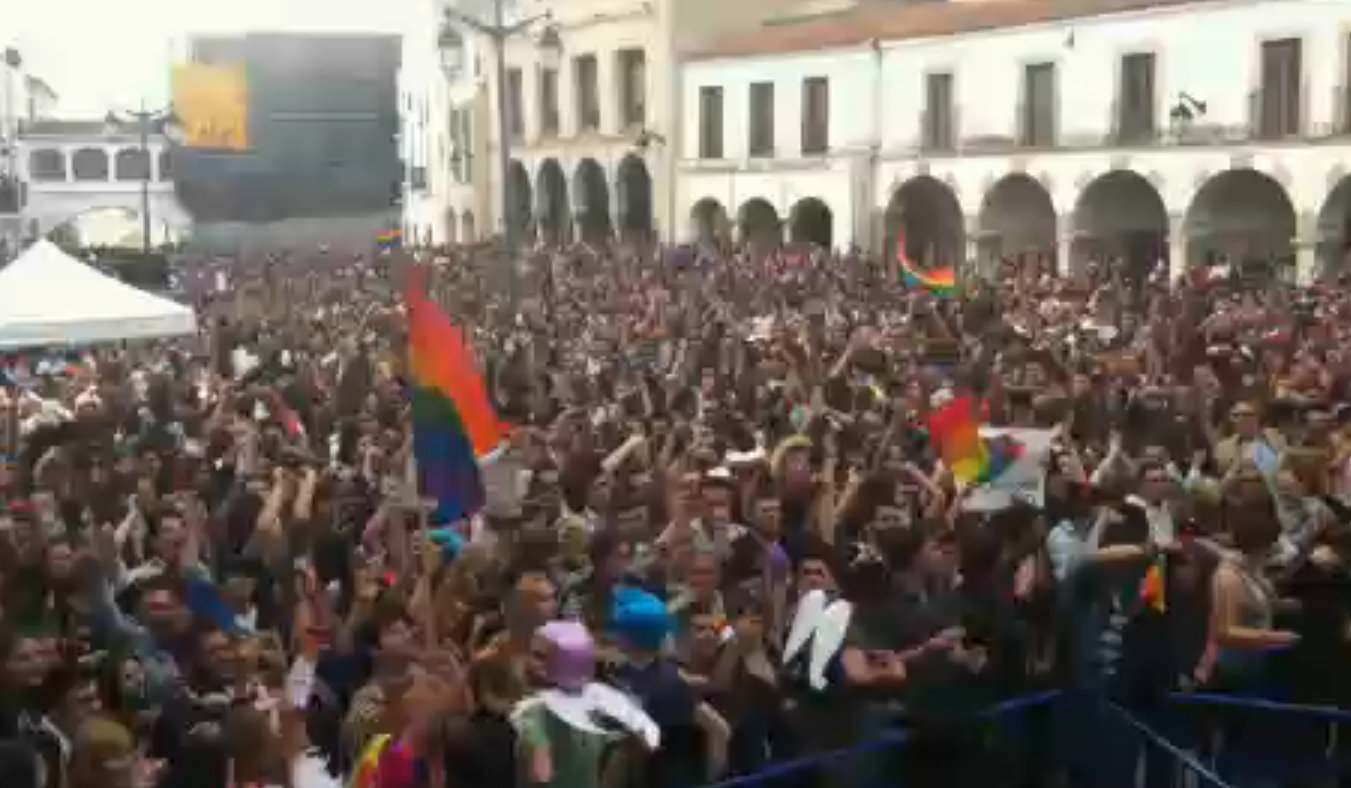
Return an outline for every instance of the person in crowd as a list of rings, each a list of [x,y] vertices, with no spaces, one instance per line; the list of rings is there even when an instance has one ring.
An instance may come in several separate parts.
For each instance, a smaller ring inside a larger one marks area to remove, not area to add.
[[[506,288],[500,260],[480,249],[410,250],[348,260],[326,253],[185,262],[180,275],[204,327],[197,337],[4,352],[0,364],[0,783],[30,788],[326,787],[341,779],[361,788],[648,784],[681,788],[795,763],[781,783],[1048,784],[1062,771],[1082,786],[1128,783],[1142,750],[1099,701],[1106,699],[1195,750],[1213,737],[1171,712],[1174,691],[1254,693],[1346,708],[1351,560],[1351,304],[1343,281],[1303,288],[1254,277],[1169,279],[1148,264],[1098,264],[1059,278],[1032,256],[961,273],[958,293],[930,292],[872,260],[815,249],[577,247],[522,252]],[[412,277],[465,334],[505,439],[480,461],[481,502],[462,516],[422,497],[405,288]],[[1068,714],[1030,715],[1023,730],[989,710],[1033,688],[1059,688]],[[1307,729],[1265,738],[1239,714],[1220,718],[1227,751],[1263,743],[1329,744]],[[978,431],[974,477],[933,418],[959,404]],[[835,751],[904,730],[907,752],[843,758]],[[637,709],[594,720],[575,699],[623,694]],[[594,665],[582,687],[554,670],[568,654]],[[1170,783],[1153,751],[1144,751],[1148,784]],[[1058,757],[1024,753],[1036,741]],[[217,292],[217,272],[237,286]]]

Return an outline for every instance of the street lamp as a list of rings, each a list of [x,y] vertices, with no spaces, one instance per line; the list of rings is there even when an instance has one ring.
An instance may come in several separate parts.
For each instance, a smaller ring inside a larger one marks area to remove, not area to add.
[[[504,5],[507,0],[493,0],[492,22],[486,22],[452,8],[444,9],[445,18],[437,40],[443,66],[447,71],[448,78],[454,78],[463,72],[465,65],[465,41],[457,28],[463,26],[490,40],[494,44],[495,78],[498,89],[497,115],[499,180],[502,188],[502,211],[504,241],[508,251],[515,251],[517,243],[514,210],[515,204],[510,174],[510,125],[505,44],[512,37],[526,30],[540,19],[551,19],[551,12],[533,16],[509,24],[505,22]]]
[[[141,191],[142,254],[148,257],[152,250],[150,187],[152,172],[150,146],[150,134],[157,134],[170,144],[176,143],[181,137],[181,123],[171,107],[153,111],[142,110],[126,112],[124,117],[110,110],[105,119],[105,128],[108,134],[115,134],[127,126],[134,124],[138,137],[138,149],[144,164],[141,181]]]

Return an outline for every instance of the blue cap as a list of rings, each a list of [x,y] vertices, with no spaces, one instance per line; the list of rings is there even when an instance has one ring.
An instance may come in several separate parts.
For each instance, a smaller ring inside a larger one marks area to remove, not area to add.
[[[451,528],[429,528],[426,533],[427,541],[432,545],[440,548],[444,557],[449,560],[458,556],[464,547],[464,538],[459,532]]]
[[[645,651],[655,651],[660,650],[672,628],[670,616],[663,602],[651,593],[633,586],[619,586],[613,591],[610,626],[611,633],[624,641],[633,648]]]

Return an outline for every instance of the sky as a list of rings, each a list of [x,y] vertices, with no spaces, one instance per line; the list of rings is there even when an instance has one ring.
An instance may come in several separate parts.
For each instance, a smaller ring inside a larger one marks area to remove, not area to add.
[[[64,117],[101,117],[109,110],[164,106],[169,98],[169,69],[189,35],[249,31],[371,32],[398,33],[406,29],[421,0],[0,0],[0,46],[17,46],[24,58],[26,71],[47,81],[59,95],[58,114]]]

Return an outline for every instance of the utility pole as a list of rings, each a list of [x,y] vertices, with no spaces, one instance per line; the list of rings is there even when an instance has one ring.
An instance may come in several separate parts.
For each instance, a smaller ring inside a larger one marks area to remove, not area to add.
[[[514,36],[525,31],[537,21],[552,18],[549,12],[507,24],[505,17],[505,0],[492,0],[493,6],[492,21],[486,22],[448,6],[444,12],[448,22],[465,26],[492,43],[494,51],[494,77],[497,87],[496,125],[498,133],[497,166],[502,198],[501,210],[504,243],[509,253],[518,249],[516,202],[511,176],[510,140],[511,136],[511,109],[508,92],[506,56],[506,44]],[[463,41],[444,30],[440,42],[444,55],[457,46],[460,62],[463,66]]]
[[[153,247],[150,190],[154,167],[150,149],[150,136],[152,132],[159,134],[168,142],[172,142],[176,136],[178,124],[172,108],[150,111],[143,109],[126,113],[129,119],[136,124],[138,139],[138,149],[144,165],[140,186],[140,213],[142,232],[142,253],[146,258],[151,254]],[[110,131],[115,131],[125,125],[124,119],[110,111],[105,122]]]

